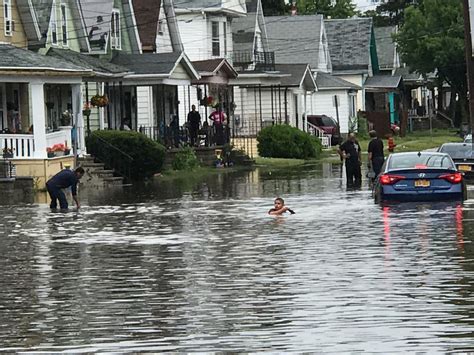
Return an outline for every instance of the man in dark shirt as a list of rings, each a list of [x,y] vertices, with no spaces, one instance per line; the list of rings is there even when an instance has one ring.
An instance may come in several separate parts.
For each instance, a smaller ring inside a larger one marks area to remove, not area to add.
[[[192,104],[192,111],[188,113],[187,119],[189,130],[190,138],[190,142],[192,146],[196,145],[198,139],[198,135],[201,119],[200,113],[196,111],[196,106]]]
[[[368,146],[368,156],[369,168],[372,168],[375,174],[374,178],[378,176],[381,170],[382,166],[384,162],[384,153],[383,149],[384,149],[383,141],[377,137],[377,134],[375,130],[369,132],[371,139]]]
[[[342,158],[345,162],[347,183],[347,187],[359,187],[361,184],[362,175],[361,177],[361,151],[360,146],[355,137],[355,133],[350,133],[347,139],[344,143],[340,145],[339,152]]]
[[[84,170],[81,166],[73,171],[69,169],[65,169],[61,171],[48,180],[46,184],[47,190],[51,198],[50,209],[57,209],[57,200],[59,200],[61,210],[68,210],[68,203],[65,195],[62,189],[66,188],[71,187],[72,195],[78,209],[80,206],[77,197],[77,184],[84,174]]]

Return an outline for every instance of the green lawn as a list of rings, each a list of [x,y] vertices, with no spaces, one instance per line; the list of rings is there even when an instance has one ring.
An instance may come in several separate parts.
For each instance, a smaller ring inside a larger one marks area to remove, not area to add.
[[[396,145],[395,152],[421,151],[423,150],[436,148],[447,142],[462,142],[462,139],[458,136],[454,130],[433,130],[432,134],[428,131],[411,133],[404,137],[396,137],[394,138]],[[294,167],[306,164],[310,164],[316,162],[322,162],[341,163],[340,159],[337,153],[337,147],[332,147],[331,149],[322,151],[320,158],[308,160],[296,159],[270,158],[266,158],[260,157],[256,159],[257,166],[275,168],[283,168]],[[359,139],[359,140],[363,154],[367,154],[367,149],[370,139]],[[384,138],[384,145],[387,156],[389,153],[387,149],[387,140]]]
[[[445,130],[435,130],[431,133],[425,131],[408,134],[404,137],[393,137],[396,145],[395,152],[421,151],[438,147],[444,143],[451,142],[462,142],[462,139],[457,135],[455,131]],[[363,139],[359,141],[363,152],[367,152],[367,147],[370,139]],[[384,146],[387,152],[387,140],[384,140]]]

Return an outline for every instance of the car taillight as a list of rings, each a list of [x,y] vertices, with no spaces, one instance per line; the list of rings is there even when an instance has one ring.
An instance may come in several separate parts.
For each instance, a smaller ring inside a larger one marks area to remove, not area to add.
[[[382,175],[381,175],[379,179],[381,184],[384,185],[390,185],[394,184],[399,181],[405,179],[405,176],[398,175],[384,174]]]
[[[456,173],[444,174],[439,176],[440,179],[443,179],[451,183],[456,184],[461,183],[463,179],[463,177],[461,173],[457,172]]]

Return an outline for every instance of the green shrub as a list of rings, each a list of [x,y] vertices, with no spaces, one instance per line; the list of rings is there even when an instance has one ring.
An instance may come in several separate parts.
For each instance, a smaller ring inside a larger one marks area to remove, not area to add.
[[[263,157],[284,158],[288,158],[305,159],[318,157],[321,151],[321,143],[319,139],[307,133],[288,125],[276,125],[262,129],[257,136],[259,155]]]
[[[184,147],[179,150],[176,154],[172,162],[172,168],[175,170],[192,170],[199,166],[199,162],[197,158],[193,149],[189,147]]]
[[[128,131],[102,130],[104,131],[95,131],[87,137],[86,144],[88,153],[98,158],[104,163],[110,167],[119,171],[123,168],[124,160],[123,155],[115,149],[111,148],[108,144],[113,146],[131,157],[130,170],[132,179],[141,179],[153,176],[157,172],[161,171],[164,162],[165,152],[165,148],[161,145],[138,132]]]

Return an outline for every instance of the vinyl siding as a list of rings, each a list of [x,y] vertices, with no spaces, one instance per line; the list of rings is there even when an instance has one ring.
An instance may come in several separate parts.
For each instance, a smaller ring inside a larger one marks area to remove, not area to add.
[[[338,106],[340,125],[341,133],[348,133],[349,121],[349,96],[346,90],[335,90],[333,91],[320,91],[313,94],[311,100],[307,103],[312,105],[310,108],[310,114],[319,115],[326,115],[337,119],[336,110],[335,106],[333,104],[333,99],[336,94],[339,100],[339,108]]]

